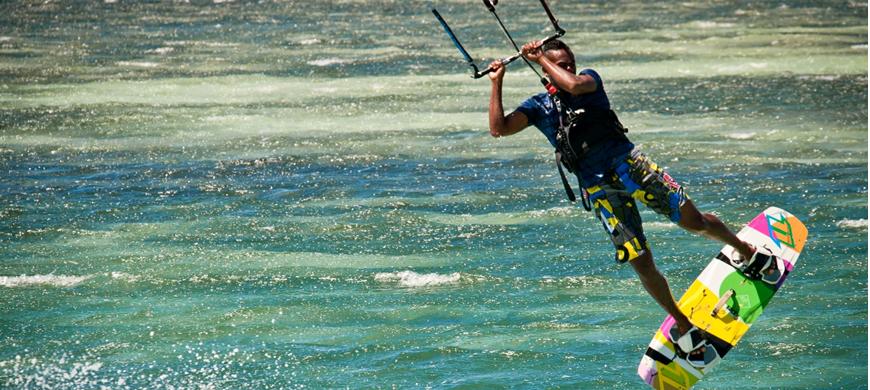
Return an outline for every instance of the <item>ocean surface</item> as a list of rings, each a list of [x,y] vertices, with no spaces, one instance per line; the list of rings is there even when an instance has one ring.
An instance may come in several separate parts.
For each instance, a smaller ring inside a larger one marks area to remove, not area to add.
[[[595,216],[566,200],[546,138],[533,128],[498,140],[487,134],[488,79],[471,80],[467,67],[429,10],[435,5],[480,63],[511,53],[497,25],[478,0],[267,2],[3,1],[0,10],[0,387],[13,389],[528,388],[645,388],[635,371],[651,337],[665,315],[644,290],[629,266],[615,264],[612,248]],[[651,1],[550,1],[582,68],[596,68],[632,140],[683,184],[701,210],[715,212],[735,231],[767,206],[781,206],[806,222],[811,237],[795,271],[756,325],[698,389],[867,389],[868,165],[867,2],[850,1],[656,2]],[[642,215],[658,263],[678,297],[722,245],[683,231],[645,208]],[[502,0],[498,12],[519,41],[542,38],[551,31],[537,0]],[[506,74],[504,102],[508,111],[542,89],[530,70],[515,62]]]

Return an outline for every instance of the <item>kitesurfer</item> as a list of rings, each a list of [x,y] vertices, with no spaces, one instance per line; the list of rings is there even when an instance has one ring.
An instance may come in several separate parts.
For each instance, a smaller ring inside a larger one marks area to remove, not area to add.
[[[713,348],[707,348],[702,334],[679,309],[671,293],[667,280],[656,267],[650,246],[644,233],[636,201],[640,202],[687,230],[722,242],[734,248],[734,264],[748,275],[752,270],[757,278],[771,284],[777,283],[781,276],[773,257],[742,241],[714,214],[700,212],[678,183],[664,170],[638,149],[626,136],[626,131],[613,112],[600,75],[591,68],[577,72],[574,54],[564,42],[557,39],[542,45],[537,40],[523,46],[521,52],[526,59],[540,65],[550,83],[549,91],[529,97],[512,112],[505,116],[502,101],[502,88],[506,67],[500,60],[490,63],[491,95],[489,105],[489,125],[491,136],[498,137],[513,135],[532,125],[538,128],[556,149],[559,162],[578,177],[585,191],[586,200],[602,223],[616,250],[616,260],[621,263],[628,262],[634,269],[648,293],[677,321],[673,340],[694,366],[702,367],[719,359]]]

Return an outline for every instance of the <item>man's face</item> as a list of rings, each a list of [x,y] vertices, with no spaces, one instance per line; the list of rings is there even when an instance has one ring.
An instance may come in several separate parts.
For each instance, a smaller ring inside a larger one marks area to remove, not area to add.
[[[549,50],[543,53],[550,61],[554,63],[558,66],[568,71],[573,74],[576,74],[576,65],[574,60],[568,52],[564,50]]]

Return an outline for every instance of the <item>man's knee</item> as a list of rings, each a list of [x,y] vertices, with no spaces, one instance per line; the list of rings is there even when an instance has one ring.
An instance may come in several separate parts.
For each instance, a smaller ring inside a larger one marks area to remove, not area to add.
[[[685,229],[689,230],[696,233],[703,233],[709,229],[710,222],[710,218],[716,218],[709,214],[704,214],[700,212],[688,201],[681,210],[681,218],[678,224]]]
[[[702,233],[708,230],[709,227],[708,218],[704,215],[699,214],[689,219],[682,225],[686,228],[694,232],[698,233]]]
[[[636,258],[630,261],[631,266],[641,279],[647,278],[653,276],[657,273],[657,269],[652,256],[651,252],[647,251],[640,255]]]

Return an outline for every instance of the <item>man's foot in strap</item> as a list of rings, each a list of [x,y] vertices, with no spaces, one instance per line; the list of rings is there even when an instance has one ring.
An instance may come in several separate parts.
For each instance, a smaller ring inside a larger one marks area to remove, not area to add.
[[[760,280],[771,285],[776,285],[784,275],[779,268],[777,258],[766,248],[761,249],[748,246],[753,250],[751,258],[747,259],[735,248],[729,258],[732,265],[750,279],[755,280]]]
[[[678,356],[682,357],[691,365],[696,368],[703,369],[711,367],[717,363],[721,358],[713,345],[709,344],[698,328],[693,326],[689,331],[684,334],[680,335],[676,324],[670,328],[669,335],[677,351]]]

